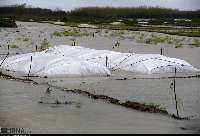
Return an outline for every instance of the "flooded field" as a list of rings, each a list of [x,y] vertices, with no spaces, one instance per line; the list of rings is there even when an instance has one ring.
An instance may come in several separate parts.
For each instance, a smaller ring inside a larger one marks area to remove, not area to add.
[[[198,94],[195,89],[190,92],[192,99],[187,98],[188,96],[186,89],[180,94],[181,90],[176,93],[179,94],[179,99],[183,99],[181,104],[179,106],[181,116],[196,115],[195,119],[189,120],[176,120],[167,116],[164,116],[160,114],[154,114],[141,112],[110,104],[100,100],[98,101],[93,100],[84,96],[64,92],[58,89],[53,89],[50,95],[46,94],[47,87],[44,85],[35,85],[14,81],[10,81],[1,79],[0,100],[1,121],[2,127],[10,127],[25,128],[26,130],[30,130],[34,133],[194,133],[199,131],[199,126],[197,121],[199,114],[198,104],[199,106]],[[145,81],[145,88],[144,86],[139,89],[142,91],[137,91],[137,87],[131,89],[129,88],[135,84],[131,83],[129,87],[121,89],[119,83],[113,84],[111,80],[113,90],[106,92],[111,95],[121,97],[127,97],[127,99],[132,99],[145,102],[154,102],[161,103],[173,112],[175,110],[172,92],[166,93],[164,89],[160,89],[154,86],[153,90],[150,88],[149,81]],[[51,104],[41,104],[38,102],[42,99],[46,99],[46,101],[51,101],[55,99],[68,101],[73,103],[63,105]],[[142,86],[141,81],[136,81],[138,86]],[[121,85],[127,81],[121,81]],[[118,89],[114,92],[115,87]],[[195,86],[195,80],[193,84]]]
[[[109,96],[121,101],[119,102],[132,101],[154,105],[158,105],[164,109],[170,114],[176,114],[176,109],[173,90],[170,86],[174,78],[166,78],[174,74],[152,75],[146,75],[120,71],[112,73],[111,77],[89,77],[57,78],[46,79],[40,78],[30,78],[39,84],[28,83],[0,78],[0,127],[11,127],[24,128],[34,133],[200,133],[200,110],[199,106],[200,102],[200,79],[195,77],[191,78],[176,78],[176,90],[179,113],[181,117],[190,117],[190,120],[179,120],[157,113],[148,113],[126,108],[122,106],[109,103],[103,100],[95,100],[84,95],[64,91],[63,89],[73,90],[78,89],[88,92],[92,94]],[[23,53],[35,51],[35,45],[40,46],[44,39],[47,39],[49,46],[63,44],[67,44],[71,45],[75,39],[77,45],[97,49],[103,49],[124,52],[147,53],[159,53],[162,46],[164,49],[164,55],[178,58],[186,60],[196,68],[200,68],[199,58],[200,48],[193,47],[189,47],[189,42],[200,38],[175,36],[175,39],[185,39],[185,45],[181,48],[174,48],[175,44],[171,44],[161,43],[157,45],[149,44],[138,42],[137,34],[151,35],[151,33],[143,32],[134,34],[134,39],[130,38],[132,32],[126,31],[124,35],[129,35],[124,37],[112,36],[113,31],[105,30],[96,34],[93,39],[92,34],[98,30],[85,28],[79,31],[86,31],[90,35],[79,37],[57,37],[51,35],[56,31],[61,31],[71,29],[79,29],[63,26],[48,24],[18,22],[19,28],[5,29],[1,29],[0,37],[1,41],[0,54],[7,54],[7,44],[14,45],[10,50],[10,53]],[[199,73],[178,73],[178,76],[199,75]],[[113,49],[113,45],[120,40],[120,46]],[[167,36],[163,34],[153,33],[159,36]],[[0,55],[0,59],[4,59],[5,55]],[[64,104],[58,104],[58,102],[67,102]],[[50,91],[46,91],[49,87]]]
[[[32,131],[34,133],[117,133],[194,133],[199,132],[199,120],[198,122],[199,114],[199,79],[177,79],[177,93],[180,116],[184,117],[189,116],[193,116],[192,120],[177,120],[170,117],[159,114],[147,113],[125,108],[120,106],[113,105],[101,100],[94,100],[85,96],[66,92],[60,89],[52,87],[50,95],[46,92],[48,85],[44,83],[45,79],[36,79],[41,81],[39,85],[34,85],[30,83],[25,83],[1,79],[0,85],[1,87],[0,91],[1,127],[10,127],[25,128]],[[163,107],[170,113],[175,113],[175,103],[173,93],[169,86],[170,80],[146,79],[117,81],[119,80],[110,79],[80,78],[78,79],[74,78],[68,79],[52,79],[48,81],[48,84],[62,88],[73,89],[83,89],[95,94],[102,94],[117,98],[121,100],[129,100],[141,102],[159,104]],[[56,100],[69,102],[69,104],[52,104],[50,103]],[[46,104],[40,104],[41,99]],[[185,87],[183,84],[184,81]]]

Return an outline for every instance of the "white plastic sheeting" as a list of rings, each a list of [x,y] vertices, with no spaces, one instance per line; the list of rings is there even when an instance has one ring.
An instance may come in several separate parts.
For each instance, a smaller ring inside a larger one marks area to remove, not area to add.
[[[143,54],[127,53],[123,53],[105,50],[98,50],[86,48],[78,46],[75,47],[73,46],[59,45],[61,46],[57,46],[53,47],[46,51],[47,53],[51,54],[55,54],[60,56],[71,57],[81,60],[85,60],[91,62],[95,62],[101,64],[105,66],[106,64],[106,55],[108,58],[108,68],[111,70],[123,70],[128,71],[135,72],[150,73],[148,74],[155,73],[159,73],[174,72],[175,67],[176,67],[178,72],[192,72],[197,71],[199,70],[195,68],[187,62],[186,61],[174,58],[170,58],[162,55],[156,54]]]
[[[20,73],[21,74],[27,75],[31,66],[30,76],[51,77],[59,77],[78,76],[82,76],[95,75],[99,76],[104,75],[102,76],[110,75],[110,71],[104,66],[100,64],[92,62],[79,60],[72,58],[68,57],[58,56],[54,54],[51,54],[43,52],[39,52],[37,53],[32,53],[20,55],[15,56],[7,58],[4,62],[1,68],[2,69]],[[33,59],[32,63],[31,61],[31,55]]]
[[[86,48],[79,46],[75,46],[61,45],[59,46],[52,47],[44,51],[14,56],[6,59],[1,68],[1,69],[19,72],[21,73],[28,74],[30,68],[30,64],[32,65],[31,74],[32,76],[63,77],[74,75],[82,76],[91,75],[110,75],[110,71],[123,70],[133,72],[139,72],[151,74],[152,73],[159,73],[174,72],[175,67],[177,68],[177,72],[194,72],[199,70],[188,63],[186,61],[178,59],[166,57],[162,55],[156,54],[145,54],[123,53],[105,50],[98,50]],[[106,55],[108,58],[108,64],[106,68]],[[33,57],[33,61],[31,63],[31,56]]]

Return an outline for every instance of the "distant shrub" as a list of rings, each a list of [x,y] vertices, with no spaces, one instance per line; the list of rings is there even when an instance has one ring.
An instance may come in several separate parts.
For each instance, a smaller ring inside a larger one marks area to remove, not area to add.
[[[15,19],[14,21],[11,17],[9,18],[0,18],[0,27],[17,27],[16,22],[15,24]]]

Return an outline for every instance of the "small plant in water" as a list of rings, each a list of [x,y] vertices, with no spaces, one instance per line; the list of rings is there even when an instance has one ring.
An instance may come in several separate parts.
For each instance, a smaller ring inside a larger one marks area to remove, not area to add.
[[[44,50],[50,47],[49,43],[48,43],[47,39],[44,39],[41,44],[40,49],[40,50]]]
[[[18,48],[18,46],[14,44],[9,46],[12,48]]]
[[[53,35],[58,37],[69,36],[78,36],[76,37],[81,36],[88,36],[89,34],[85,32],[85,33],[80,32],[76,30],[72,30],[74,31],[70,31],[58,32],[57,31],[53,33]]]
[[[24,38],[23,41],[29,41],[29,38]]]
[[[184,47],[180,44],[176,44],[175,47],[175,48],[179,48]]]
[[[58,100],[56,100],[55,104],[60,104],[62,103]]]

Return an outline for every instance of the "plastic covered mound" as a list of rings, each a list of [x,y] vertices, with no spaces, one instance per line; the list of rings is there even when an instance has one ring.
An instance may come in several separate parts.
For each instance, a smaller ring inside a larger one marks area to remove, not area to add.
[[[133,72],[139,72],[151,74],[152,73],[159,73],[174,72],[175,67],[177,68],[177,72],[194,72],[199,70],[188,63],[186,61],[178,59],[166,57],[162,55],[156,54],[145,54],[123,53],[105,50],[98,50],[75,46],[62,45],[58,46],[52,47],[44,51],[19,55],[10,57],[6,59],[0,69],[7,70],[22,73],[26,75],[28,74],[31,64],[31,76],[52,77],[64,77],[77,75],[80,76],[96,75],[101,76],[111,75],[110,71],[123,70]],[[107,63],[107,67],[106,64],[106,57],[108,58]],[[31,63],[31,57],[32,56],[33,60]]]
[[[20,73],[21,74],[27,75],[29,72],[30,66],[31,64],[31,69],[30,74],[31,76],[50,77],[58,77],[77,76],[98,75],[110,75],[110,71],[104,66],[100,64],[83,60],[83,61],[68,57],[58,56],[54,54],[51,54],[43,52],[38,52],[36,53],[32,53],[20,55],[15,56],[7,58],[5,62],[3,63],[2,68],[3,69]],[[33,61],[31,63],[31,56],[33,57]]]

